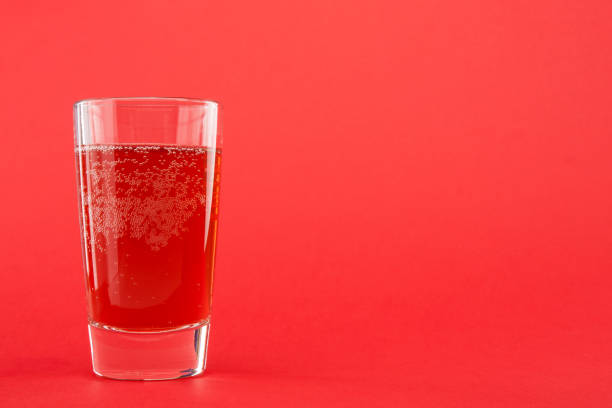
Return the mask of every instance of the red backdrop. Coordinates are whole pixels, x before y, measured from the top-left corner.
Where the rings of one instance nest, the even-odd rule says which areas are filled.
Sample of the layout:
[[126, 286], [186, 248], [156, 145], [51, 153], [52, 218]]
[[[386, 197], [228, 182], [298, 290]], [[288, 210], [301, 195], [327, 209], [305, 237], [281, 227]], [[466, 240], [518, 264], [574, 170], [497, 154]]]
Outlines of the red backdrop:
[[[607, 1], [348, 1], [134, 1], [13, 2], [0, 5], [0, 129], [1, 225], [0, 406], [182, 406], [187, 403], [218, 406], [602, 407], [612, 405], [612, 235], [612, 117], [612, 8]], [[95, 378], [90, 368], [77, 215], [72, 139], [72, 102], [88, 96], [205, 96], [223, 102], [225, 135], [221, 220], [208, 374], [196, 379], [156, 383], [127, 383]]]

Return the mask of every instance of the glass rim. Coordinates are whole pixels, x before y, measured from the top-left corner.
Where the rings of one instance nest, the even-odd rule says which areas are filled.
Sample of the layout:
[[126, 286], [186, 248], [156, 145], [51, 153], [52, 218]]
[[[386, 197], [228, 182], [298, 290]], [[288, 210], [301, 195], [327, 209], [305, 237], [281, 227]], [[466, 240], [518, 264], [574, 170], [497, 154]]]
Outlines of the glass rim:
[[[80, 99], [72, 105], [75, 107], [91, 103], [97, 103], [115, 101], [125, 101], [130, 102], [143, 101], [144, 103], [149, 102], [172, 102], [178, 105], [181, 103], [189, 103], [189, 104], [202, 106], [211, 105], [220, 106], [219, 102], [214, 100], [192, 97], [167, 97], [145, 96], [140, 97], [99, 97]], [[149, 106], [155, 106], [153, 103]]]

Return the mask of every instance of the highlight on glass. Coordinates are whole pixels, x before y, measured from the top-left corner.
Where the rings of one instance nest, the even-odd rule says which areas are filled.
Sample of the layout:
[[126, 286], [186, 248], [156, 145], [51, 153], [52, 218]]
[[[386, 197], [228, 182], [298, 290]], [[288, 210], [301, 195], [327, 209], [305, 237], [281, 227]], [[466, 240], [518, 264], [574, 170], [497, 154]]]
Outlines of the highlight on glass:
[[96, 374], [109, 378], [152, 380], [194, 376], [205, 371], [210, 324], [219, 204], [219, 188], [222, 143], [216, 102], [187, 98], [144, 98], [107, 98], [83, 100], [74, 105], [75, 152], [83, 260], [93, 369]]

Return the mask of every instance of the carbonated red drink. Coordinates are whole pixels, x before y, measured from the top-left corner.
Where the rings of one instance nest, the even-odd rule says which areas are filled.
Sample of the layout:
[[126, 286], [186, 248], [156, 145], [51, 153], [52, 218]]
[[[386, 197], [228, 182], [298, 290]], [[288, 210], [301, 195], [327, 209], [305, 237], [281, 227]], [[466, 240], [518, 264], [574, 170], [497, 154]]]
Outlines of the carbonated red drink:
[[207, 148], [173, 145], [118, 145], [87, 145], [77, 148], [78, 180], [82, 229], [84, 234], [83, 257], [85, 265], [89, 318], [93, 325], [128, 331], [158, 331], [178, 328], [208, 321], [210, 313], [218, 213], [218, 204], [221, 152]]

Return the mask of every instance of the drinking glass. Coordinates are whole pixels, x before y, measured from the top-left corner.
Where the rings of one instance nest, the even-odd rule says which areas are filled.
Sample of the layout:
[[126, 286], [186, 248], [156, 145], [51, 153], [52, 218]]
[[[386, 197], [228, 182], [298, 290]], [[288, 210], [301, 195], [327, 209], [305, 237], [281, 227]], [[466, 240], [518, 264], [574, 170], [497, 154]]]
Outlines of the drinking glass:
[[90, 341], [93, 369], [96, 374], [109, 378], [153, 380], [194, 376], [205, 371], [209, 333], [218, 214], [221, 150], [217, 103], [200, 99], [143, 97], [139, 98], [107, 98], [83, 100], [74, 104], [75, 152], [83, 263], [85, 275]]

